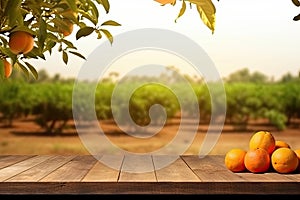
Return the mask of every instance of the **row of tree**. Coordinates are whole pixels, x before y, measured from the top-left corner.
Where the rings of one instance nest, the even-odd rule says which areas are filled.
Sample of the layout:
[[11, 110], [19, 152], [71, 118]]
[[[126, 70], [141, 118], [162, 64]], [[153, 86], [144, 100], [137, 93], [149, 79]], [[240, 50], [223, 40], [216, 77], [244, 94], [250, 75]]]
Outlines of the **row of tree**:
[[[121, 123], [128, 123], [125, 117], [129, 111], [130, 116], [134, 122], [142, 126], [149, 124], [151, 120], [155, 120], [159, 122], [163, 116], [159, 115], [149, 116], [150, 107], [156, 104], [160, 104], [165, 108], [165, 112], [167, 119], [172, 118], [179, 113], [186, 116], [194, 117], [197, 110], [194, 106], [195, 102], [188, 92], [186, 82], [180, 80], [176, 74], [163, 74], [155, 79], [160, 81], [164, 78], [169, 84], [167, 88], [162, 84], [142, 84], [145, 82], [155, 82], [154, 79], [138, 76], [123, 80], [122, 84], [118, 84], [118, 88], [117, 95], [115, 91], [117, 83], [109, 79], [104, 80], [96, 84], [95, 92], [90, 93], [90, 89], [94, 87], [95, 83], [91, 82], [80, 82], [76, 88], [80, 88], [74, 95], [73, 91], [74, 87], [74, 80], [67, 80], [59, 78], [58, 76], [50, 77], [45, 73], [44, 78], [39, 81], [25, 81], [21, 78], [17, 78], [4, 81], [0, 84], [0, 104], [1, 122], [8, 126], [12, 126], [14, 120], [22, 117], [33, 116], [36, 123], [42, 127], [48, 133], [61, 133], [66, 126], [68, 121], [73, 119], [74, 108], [80, 116], [81, 120], [92, 120], [95, 113], [98, 120], [109, 119], [114, 119]], [[196, 95], [196, 102], [200, 112], [200, 123], [209, 123], [212, 113], [212, 103], [216, 111], [221, 110], [225, 102], [226, 106], [226, 123], [233, 124], [240, 128], [246, 128], [250, 120], [263, 119], [267, 119], [273, 125], [282, 130], [292, 123], [293, 119], [300, 119], [300, 81], [299, 77], [290, 75], [284, 75], [280, 80], [275, 82], [265, 81], [259, 81], [246, 78], [245, 70], [241, 70], [231, 75], [224, 83], [226, 98], [226, 102], [217, 99], [212, 102], [211, 96], [218, 96], [219, 90], [209, 90], [208, 84], [213, 84], [218, 85], [218, 83], [205, 83], [205, 81], [189, 79], [189, 82], [193, 91]], [[249, 77], [261, 77], [261, 75], [257, 76], [257, 73], [248, 73]], [[126, 95], [133, 92], [132, 97], [126, 103]], [[91, 111], [91, 106], [89, 97], [95, 101]], [[237, 78], [239, 74], [243, 74], [244, 79]], [[115, 100], [111, 102], [113, 93]], [[182, 97], [183, 100], [179, 101], [178, 96]], [[142, 85], [141, 87], [135, 87], [138, 85]], [[72, 98], [76, 98], [75, 102]]]

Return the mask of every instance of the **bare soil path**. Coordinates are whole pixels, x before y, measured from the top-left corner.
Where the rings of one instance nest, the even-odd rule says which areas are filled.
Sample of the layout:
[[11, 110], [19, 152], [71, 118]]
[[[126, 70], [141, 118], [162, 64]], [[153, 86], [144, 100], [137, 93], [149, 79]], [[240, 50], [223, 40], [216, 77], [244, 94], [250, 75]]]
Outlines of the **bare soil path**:
[[[56, 154], [67, 155], [72, 154], [83, 155], [90, 154], [80, 139], [77, 133], [73, 123], [69, 123], [70, 128], [63, 133], [55, 136], [45, 134], [34, 122], [26, 120], [14, 121], [14, 126], [10, 128], [3, 127], [0, 123], [0, 154]], [[255, 131], [264, 130], [269, 131], [274, 135], [276, 140], [285, 140], [294, 149], [300, 149], [300, 129], [290, 127], [283, 131], [277, 131], [274, 127], [261, 124], [253, 124], [248, 126], [247, 131], [236, 131], [231, 125], [225, 125], [222, 132], [215, 145], [209, 154], [216, 155], [223, 155], [232, 148], [243, 148], [247, 150], [250, 137]], [[104, 121], [100, 123], [102, 128], [112, 143], [120, 148], [130, 152], [139, 153], [148, 153], [164, 147], [167, 144], [176, 136], [178, 128], [178, 124], [175, 119], [174, 122], [164, 127], [161, 132], [148, 139], [135, 138], [120, 132], [116, 126], [110, 122]], [[197, 133], [192, 143], [184, 154], [198, 154], [204, 138], [206, 134], [207, 126], [200, 124], [198, 133]], [[186, 141], [182, 140], [182, 144], [184, 145]]]

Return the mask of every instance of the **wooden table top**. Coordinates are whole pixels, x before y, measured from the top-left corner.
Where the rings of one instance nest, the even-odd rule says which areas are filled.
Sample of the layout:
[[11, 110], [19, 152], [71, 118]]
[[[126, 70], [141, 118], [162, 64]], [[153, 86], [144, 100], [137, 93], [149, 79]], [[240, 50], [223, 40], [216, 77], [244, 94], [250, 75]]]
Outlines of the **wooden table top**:
[[[224, 162], [224, 156], [212, 155], [201, 158], [196, 155], [191, 155], [177, 156], [174, 162], [162, 168], [158, 168], [162, 162], [171, 158], [170, 156], [156, 155], [133, 156], [131, 155], [102, 155], [100, 159], [106, 162], [98, 161], [93, 155], [0, 155], [0, 194], [300, 194], [300, 173], [290, 174], [281, 174], [274, 172], [255, 174], [247, 172], [238, 173], [234, 173], [226, 169]], [[139, 169], [152, 169], [146, 172], [138, 173]], [[112, 163], [114, 167], [112, 168], [105, 164], [103, 164], [108, 162]]]

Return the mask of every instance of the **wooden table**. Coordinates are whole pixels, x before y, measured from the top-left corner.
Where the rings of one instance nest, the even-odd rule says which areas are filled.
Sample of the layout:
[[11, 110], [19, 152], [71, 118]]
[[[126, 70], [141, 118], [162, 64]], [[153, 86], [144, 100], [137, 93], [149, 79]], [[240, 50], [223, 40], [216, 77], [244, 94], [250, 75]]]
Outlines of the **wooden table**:
[[[300, 194], [300, 173], [296, 174], [280, 174], [273, 172], [261, 174], [255, 174], [246, 172], [240, 173], [234, 173], [226, 169], [224, 165], [224, 156], [211, 155], [201, 158], [195, 155], [191, 155], [177, 156], [175, 162], [163, 168], [157, 169], [160, 163], [170, 157], [168, 156], [148, 155], [142, 156], [118, 155], [120, 156], [104, 155], [100, 158], [109, 161], [119, 168], [118, 169], [112, 168], [90, 155], [2, 155], [0, 158], [0, 194], [205, 194]], [[141, 169], [146, 167], [154, 170], [143, 173], [136, 173], [137, 169]]]

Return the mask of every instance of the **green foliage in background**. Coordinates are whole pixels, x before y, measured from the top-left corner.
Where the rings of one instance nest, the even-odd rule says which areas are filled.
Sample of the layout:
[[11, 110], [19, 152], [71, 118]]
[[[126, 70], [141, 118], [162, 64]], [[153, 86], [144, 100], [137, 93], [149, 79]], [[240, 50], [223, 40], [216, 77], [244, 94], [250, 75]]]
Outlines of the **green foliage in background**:
[[[181, 108], [175, 94], [165, 86], [158, 84], [147, 84], [135, 90], [128, 105], [121, 101], [131, 89], [133, 87], [146, 78], [139, 76], [130, 78], [121, 84], [120, 93], [116, 94], [117, 103], [113, 108], [117, 110], [118, 116], [113, 116], [111, 100], [116, 84], [115, 82], [109, 79], [104, 80], [98, 83], [92, 97], [89, 90], [95, 83], [87, 82], [80, 83], [81, 91], [76, 93], [76, 104], [72, 104], [74, 80], [67, 80], [62, 79], [57, 76], [49, 77], [44, 71], [38, 72], [43, 75], [43, 80], [29, 82], [22, 76], [17, 76], [13, 79], [9, 79], [0, 84], [0, 123], [6, 126], [13, 126], [14, 119], [25, 119], [30, 116], [46, 133], [55, 134], [61, 134], [66, 127], [68, 121], [73, 120], [73, 108], [80, 111], [81, 114], [80, 119], [86, 121], [93, 120], [96, 114], [97, 120], [110, 120], [116, 117], [120, 119], [125, 115], [128, 108], [131, 116], [134, 122], [142, 126], [149, 124], [150, 120], [149, 113], [149, 109], [152, 105], [159, 104], [163, 106], [167, 115], [167, 120], [177, 116], [184, 115], [193, 118], [195, 110], [191, 105], [193, 104], [192, 99], [186, 92], [186, 84], [179, 82], [174, 74], [164, 74], [156, 78], [161, 80], [164, 79], [170, 81], [169, 88], [175, 88], [184, 100], [182, 106], [183, 113], [180, 113]], [[267, 80], [263, 83], [252, 82], [248, 79], [242, 80], [236, 80], [237, 74], [246, 72], [244, 69], [227, 76], [233, 79], [225, 78], [224, 83], [226, 95], [226, 123], [234, 125], [235, 129], [246, 130], [251, 120], [266, 120], [271, 125], [276, 127], [280, 130], [284, 130], [287, 126], [295, 124], [294, 120], [300, 118], [300, 78], [288, 74], [283, 76], [280, 80], [276, 81]], [[211, 92], [214, 92], [217, 97], [219, 90], [214, 88], [214, 90], [209, 92], [207, 83], [201, 80], [194, 80], [190, 78], [190, 83], [197, 97], [200, 113], [200, 123], [209, 123], [211, 118], [212, 110], [211, 105], [213, 103], [217, 111], [222, 102], [211, 102]], [[86, 104], [88, 98], [94, 98], [94, 110], [90, 111], [90, 105]], [[154, 119], [159, 123], [161, 119], [158, 114]], [[247, 74], [251, 77], [256, 76], [257, 72]]]

